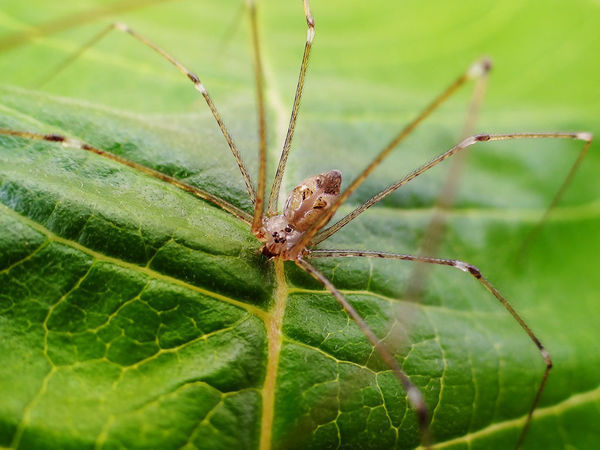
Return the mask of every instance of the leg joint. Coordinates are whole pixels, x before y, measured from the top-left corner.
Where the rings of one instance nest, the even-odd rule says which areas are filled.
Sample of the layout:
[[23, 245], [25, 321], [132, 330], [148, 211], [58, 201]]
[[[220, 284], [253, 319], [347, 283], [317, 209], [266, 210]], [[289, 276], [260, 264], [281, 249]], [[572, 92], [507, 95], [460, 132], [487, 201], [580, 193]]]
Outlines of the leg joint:
[[480, 271], [477, 267], [470, 264], [467, 267], [467, 269], [471, 275], [472, 274], [475, 278], [479, 279], [483, 276], [482, 275]]
[[479, 78], [485, 75], [490, 71], [492, 67], [492, 63], [490, 59], [485, 56], [471, 65], [467, 72], [467, 78], [472, 79]]
[[200, 83], [200, 79], [194, 73], [190, 72], [186, 72], [187, 77], [195, 84], [199, 84]]
[[588, 143], [591, 143], [593, 139], [593, 134], [589, 132], [579, 132], [578, 134], [577, 132], [576, 138], [584, 141]]
[[550, 370], [553, 366], [553, 362], [549, 353], [545, 348], [546, 347], [541, 346], [540, 349], [540, 351], [545, 362], [548, 370]]
[[471, 264], [465, 262], [454, 260], [450, 260], [449, 262], [455, 267], [465, 272], [468, 272], [476, 278], [481, 280], [482, 276], [481, 271], [475, 266]]
[[306, 42], [310, 44], [312, 43], [314, 39], [315, 33], [314, 21], [311, 16], [309, 21], [307, 17], [307, 21], [308, 25]]
[[112, 24], [112, 28], [116, 30], [124, 32], [129, 33], [132, 31], [130, 27], [124, 23], [120, 22], [116, 22]]
[[48, 134], [44, 136], [44, 139], [51, 142], [63, 142], [67, 139], [65, 137], [60, 135], [54, 134]]

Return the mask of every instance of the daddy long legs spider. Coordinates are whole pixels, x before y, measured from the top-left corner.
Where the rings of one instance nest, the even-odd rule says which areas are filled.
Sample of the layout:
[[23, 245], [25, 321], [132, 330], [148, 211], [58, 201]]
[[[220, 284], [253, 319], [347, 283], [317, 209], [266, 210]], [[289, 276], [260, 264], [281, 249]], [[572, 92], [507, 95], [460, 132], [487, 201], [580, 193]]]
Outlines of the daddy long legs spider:
[[[317, 242], [337, 231], [336, 225], [319, 235], [315, 235], [329, 219], [316, 213], [313, 218], [304, 220], [300, 217], [290, 218], [298, 208], [303, 212], [309, 212], [322, 210], [331, 215], [341, 200], [347, 198], [363, 179], [360, 175], [345, 191], [339, 192], [339, 176], [334, 172], [326, 172], [319, 178], [311, 178], [301, 185], [296, 193], [301, 199], [296, 198], [291, 202], [296, 204], [295, 208], [288, 208], [287, 222], [281, 224], [281, 229], [275, 229], [273, 222], [265, 225], [261, 201], [265, 201], [265, 163], [261, 163], [258, 187], [255, 192], [251, 178], [240, 158], [236, 156], [247, 186], [249, 195], [255, 205], [252, 227], [260, 239], [267, 240], [267, 256], [277, 259], [288, 259], [294, 261], [324, 285], [346, 309], [379, 352], [380, 356], [396, 375], [401, 382], [420, 418], [424, 443], [427, 443], [427, 416], [425, 403], [418, 390], [413, 386], [391, 354], [356, 313], [344, 297], [307, 259], [312, 258], [336, 256], [361, 256], [415, 260], [420, 257], [405, 255], [395, 255], [383, 252], [310, 250], [309, 241]], [[492, 140], [536, 138], [561, 138], [580, 139], [586, 142], [582, 155], [589, 144], [591, 136], [585, 133], [534, 133], [532, 134], [480, 135], [467, 138], [434, 161], [435, 164], [471, 145]], [[250, 222], [250, 217], [244, 211], [204, 191], [117, 157], [104, 153], [109, 158], [131, 166], [147, 174], [189, 191], [219, 206], [241, 219]], [[93, 146], [59, 134], [38, 134], [25, 131], [3, 130], [4, 134], [37, 140], [45, 140], [98, 153], [104, 151]], [[471, 274], [503, 302], [504, 298], [489, 284], [473, 266], [463, 262], [430, 258], [421, 259], [426, 262], [453, 266]], [[487, 63], [482, 60], [474, 64], [445, 92], [431, 104], [435, 107], [460, 85], [470, 79], [484, 75]], [[219, 121], [218, 113], [211, 100], [206, 89], [196, 76], [179, 66], [180, 71], [184, 72], [207, 101]], [[119, 24], [111, 28], [130, 34], [148, 45], [154, 45], [125, 24]], [[276, 200], [279, 179], [277, 176], [267, 209], [273, 217], [276, 211]], [[290, 143], [301, 92], [300, 88], [295, 105], [286, 143]], [[393, 190], [389, 189], [347, 217], [352, 218]], [[388, 152], [400, 142], [407, 133], [401, 132], [383, 152]], [[304, 3], [308, 27], [308, 37], [312, 36], [313, 29], [307, 3]], [[430, 113], [426, 110], [404, 130], [409, 131]], [[266, 149], [266, 133], [259, 132], [263, 162]], [[421, 173], [417, 171], [394, 185], [394, 190]], [[220, 126], [232, 150], [236, 147], [221, 121]], [[276, 368], [267, 369], [267, 382], [274, 383]], [[303, 80], [308, 58], [304, 57], [299, 81]], [[260, 59], [257, 55], [257, 80], [262, 80]], [[257, 82], [259, 105], [263, 104], [261, 91], [263, 83]], [[264, 112], [259, 112], [261, 130], [265, 129]], [[539, 386], [538, 393], [542, 392], [543, 382]], [[433, 164], [423, 166], [423, 170], [430, 168]], [[547, 355], [542, 351], [549, 368]], [[256, 40], [255, 49], [258, 55], [258, 45]], [[375, 167], [377, 160], [367, 171]]]

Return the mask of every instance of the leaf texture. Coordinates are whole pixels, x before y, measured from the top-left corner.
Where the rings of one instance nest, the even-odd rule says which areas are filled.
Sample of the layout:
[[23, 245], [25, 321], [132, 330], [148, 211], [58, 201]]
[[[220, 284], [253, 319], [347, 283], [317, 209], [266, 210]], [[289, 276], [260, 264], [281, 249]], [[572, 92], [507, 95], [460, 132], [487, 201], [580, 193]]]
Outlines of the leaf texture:
[[[361, 333], [329, 294], [291, 263], [280, 273], [257, 252], [260, 246], [245, 223], [214, 206], [110, 160], [51, 144], [0, 136], [0, 446], [19, 448], [411, 448], [419, 446], [418, 426], [401, 387]], [[481, 132], [559, 130], [599, 132], [596, 74], [598, 4], [583, 0], [572, 3], [469, 2], [455, 7], [442, 2], [414, 4], [314, 2], [317, 38], [284, 191], [312, 174], [337, 167], [348, 183], [415, 112], [484, 51], [496, 62], [480, 128]], [[555, 363], [524, 448], [597, 448], [600, 401], [597, 259], [600, 248], [600, 215], [597, 143], [564, 199], [521, 260], [515, 259], [520, 245], [544, 211], [580, 148], [580, 142], [533, 142], [486, 143], [472, 149], [439, 255], [473, 262], [506, 295], [550, 351]], [[469, 275], [448, 267], [432, 267], [418, 304], [405, 298], [412, 263], [375, 260], [323, 259], [314, 263], [341, 289], [379, 337], [383, 339], [428, 400], [433, 438], [439, 448], [511, 448], [516, 441], [545, 367], [537, 349], [507, 312]], [[94, 23], [35, 41], [1, 54], [0, 127], [71, 136], [173, 175], [251, 211], [244, 185], [219, 131], [202, 100], [171, 67], [124, 36], [110, 35], [42, 90], [34, 81], [104, 25]], [[119, 17], [194, 68], [213, 95], [253, 174], [257, 146], [252, 81], [243, 22], [223, 48], [220, 41], [239, 3], [199, 4], [190, 1], [139, 10]], [[349, 248], [418, 253], [446, 170], [443, 164], [386, 199], [322, 244], [321, 248]], [[303, 44], [302, 5], [270, 1], [260, 5], [268, 88], [270, 169], [274, 167], [286, 123]], [[466, 88], [389, 158], [343, 208], [344, 213], [457, 141], [469, 96]], [[70, 1], [53, 11], [33, 0], [1, 10], [0, 24], [8, 34], [83, 5]]]

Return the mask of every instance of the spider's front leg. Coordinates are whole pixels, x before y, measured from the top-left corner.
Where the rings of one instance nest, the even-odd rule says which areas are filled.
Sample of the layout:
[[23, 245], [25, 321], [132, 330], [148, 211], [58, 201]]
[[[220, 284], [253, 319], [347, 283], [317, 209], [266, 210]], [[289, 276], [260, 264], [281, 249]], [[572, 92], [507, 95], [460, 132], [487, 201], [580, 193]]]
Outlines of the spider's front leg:
[[85, 53], [89, 49], [96, 44], [113, 31], [122, 33], [133, 38], [138, 42], [149, 48], [166, 60], [171, 64], [190, 81], [192, 82], [194, 87], [203, 97], [219, 127], [234, 157], [242, 175], [249, 196], [252, 203], [256, 203], [256, 192], [250, 176], [235, 143], [213, 101], [206, 88], [198, 76], [181, 63], [170, 54], [154, 43], [130, 27], [126, 24], [117, 22], [109, 25], [91, 38], [72, 54], [56, 65], [38, 86], [44, 85], [54, 78], [68, 67]]
[[244, 211], [224, 200], [200, 188], [193, 186], [173, 177], [152, 168], [127, 159], [106, 150], [100, 149], [80, 140], [57, 134], [42, 134], [25, 131], [20, 131], [0, 128], [0, 136], [9, 136], [28, 140], [43, 141], [60, 144], [64, 147], [73, 149], [86, 151], [98, 155], [134, 169], [149, 176], [156, 178], [175, 186], [215, 205], [231, 213], [247, 223], [251, 224], [251, 217]]
[[486, 134], [480, 134], [467, 137], [451, 148], [408, 174], [395, 183], [389, 186], [368, 200], [328, 228], [320, 232], [311, 240], [312, 244], [316, 244], [328, 238], [368, 209], [398, 189], [440, 163], [478, 143], [524, 139], [571, 139], [584, 141], [584, 145], [577, 158], [553, 199], [544, 217], [548, 214], [549, 209], [555, 206], [559, 201], [587, 153], [593, 138], [591, 133], [587, 132], [538, 132], [526, 133]]

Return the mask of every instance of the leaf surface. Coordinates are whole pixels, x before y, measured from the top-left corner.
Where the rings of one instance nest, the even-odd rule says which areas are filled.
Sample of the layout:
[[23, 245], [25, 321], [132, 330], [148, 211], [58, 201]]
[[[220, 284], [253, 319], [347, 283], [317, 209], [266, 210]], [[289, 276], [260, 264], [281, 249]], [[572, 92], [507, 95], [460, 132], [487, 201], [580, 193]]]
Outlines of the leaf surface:
[[[24, 448], [258, 448], [261, 440], [275, 448], [412, 448], [420, 444], [416, 422], [401, 387], [332, 297], [292, 264], [286, 264], [284, 286], [245, 223], [205, 202], [106, 159], [54, 145], [1, 137], [0, 154], [0, 446]], [[409, 4], [378, 1], [355, 7], [342, 2], [314, 2], [317, 38], [284, 188], [287, 192], [304, 177], [337, 167], [348, 183], [421, 107], [483, 52], [496, 62], [479, 130], [488, 132], [569, 130], [599, 132], [599, 95], [594, 76], [598, 71], [598, 2], [575, 2], [482, 2]], [[599, 159], [595, 143], [572, 186], [522, 260], [515, 261], [517, 249], [544, 211], [582, 145], [576, 141], [481, 144], [471, 151], [456, 204], [450, 215], [440, 255], [475, 263], [519, 311], [552, 354], [555, 365], [526, 442], [525, 448], [597, 448], [600, 397], [597, 272], [600, 247]], [[431, 431], [440, 448], [510, 448], [515, 442], [545, 367], [535, 346], [505, 310], [469, 275], [448, 267], [431, 268], [420, 304], [407, 301], [404, 293], [413, 268], [408, 262], [335, 259], [315, 261], [388, 345], [426, 397], [432, 419]], [[124, 36], [111, 34], [42, 90], [36, 88], [36, 80], [104, 25], [97, 22], [33, 42], [1, 54], [0, 127], [69, 135], [155, 168], [203, 188], [250, 212], [251, 208], [239, 173], [201, 97], [169, 65]], [[254, 175], [256, 140], [253, 87], [243, 22], [225, 47], [219, 45], [239, 3], [199, 4], [190, 1], [158, 6], [117, 17], [173, 53], [199, 74], [215, 101]], [[387, 198], [323, 244], [323, 248], [348, 248], [417, 253], [447, 169], [444, 163]], [[270, 166], [273, 170], [287, 122], [304, 36], [301, 5], [270, 1], [261, 6], [261, 25], [268, 81]], [[466, 87], [400, 148], [352, 197], [345, 212], [457, 141], [469, 95]], [[7, 34], [96, 2], [65, 2], [51, 11], [37, 0], [2, 8], [0, 24]], [[272, 352], [276, 334], [269, 327], [275, 320], [282, 334], [280, 354]], [[278, 368], [274, 386], [265, 382], [272, 367]], [[276, 320], [278, 304], [285, 307], [280, 324]]]

